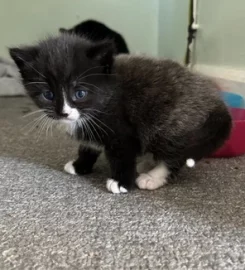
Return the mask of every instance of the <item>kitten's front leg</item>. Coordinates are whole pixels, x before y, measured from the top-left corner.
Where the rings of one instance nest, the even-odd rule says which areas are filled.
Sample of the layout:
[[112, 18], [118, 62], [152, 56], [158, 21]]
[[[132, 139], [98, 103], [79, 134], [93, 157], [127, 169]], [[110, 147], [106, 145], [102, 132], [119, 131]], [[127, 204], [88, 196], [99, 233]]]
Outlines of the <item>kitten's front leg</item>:
[[85, 148], [81, 145], [79, 148], [77, 160], [68, 162], [65, 166], [64, 169], [68, 173], [76, 175], [76, 174], [81, 175], [87, 174], [91, 173], [94, 165], [97, 160], [98, 156], [100, 155], [100, 151], [90, 148]]
[[107, 180], [106, 186], [108, 190], [113, 193], [127, 193], [128, 189], [131, 187], [135, 180], [136, 174], [136, 155], [137, 153], [134, 146], [129, 143], [128, 144], [120, 145], [119, 147], [113, 146], [106, 150], [106, 155], [110, 165], [111, 171], [111, 178]]

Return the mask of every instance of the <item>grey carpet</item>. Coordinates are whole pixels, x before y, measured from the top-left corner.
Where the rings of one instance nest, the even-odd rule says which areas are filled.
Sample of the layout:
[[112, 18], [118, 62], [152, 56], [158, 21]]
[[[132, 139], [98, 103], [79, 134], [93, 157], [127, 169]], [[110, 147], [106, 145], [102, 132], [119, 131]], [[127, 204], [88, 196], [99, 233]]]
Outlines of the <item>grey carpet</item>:
[[24, 98], [0, 98], [0, 269], [160, 269], [245, 269], [245, 176], [244, 157], [230, 159], [204, 160], [195, 169], [184, 170], [180, 176], [181, 181], [177, 184], [151, 192], [135, 190], [125, 195], [112, 195], [105, 190], [105, 179], [108, 175], [108, 168], [102, 159], [96, 167], [94, 174], [86, 178], [68, 175], [63, 170], [63, 165], [76, 155], [76, 144], [61, 134], [55, 133], [46, 138], [45, 132], [40, 137], [36, 131], [26, 135], [28, 119], [20, 116], [33, 109], [30, 102]]

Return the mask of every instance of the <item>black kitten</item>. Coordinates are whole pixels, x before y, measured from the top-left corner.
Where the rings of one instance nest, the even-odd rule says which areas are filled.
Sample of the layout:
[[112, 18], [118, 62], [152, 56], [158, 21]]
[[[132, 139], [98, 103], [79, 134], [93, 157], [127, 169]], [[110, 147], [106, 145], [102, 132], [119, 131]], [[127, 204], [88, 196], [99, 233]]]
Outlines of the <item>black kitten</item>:
[[123, 37], [118, 33], [108, 27], [104, 24], [101, 23], [94, 20], [89, 20], [82, 22], [72, 28], [67, 30], [63, 28], [59, 29], [61, 33], [71, 33], [75, 34], [92, 41], [96, 42], [106, 40], [111, 40], [115, 43], [116, 53], [116, 54], [125, 53], [129, 53], [129, 50], [125, 41]]
[[[111, 178], [107, 180], [107, 189], [114, 193], [124, 193], [135, 181], [139, 188], [152, 190], [158, 188], [174, 177], [190, 158], [197, 161], [204, 157], [209, 155], [223, 144], [228, 137], [232, 126], [231, 118], [225, 105], [218, 93], [216, 85], [206, 78], [192, 73], [187, 69], [172, 61], [125, 55], [114, 57], [114, 52], [112, 44], [106, 42], [95, 44], [77, 36], [69, 35], [63, 35], [40, 42], [37, 46], [10, 49], [10, 54], [18, 66], [28, 93], [39, 107], [46, 110], [48, 116], [66, 125], [71, 134], [76, 136], [81, 142], [78, 159], [74, 162], [69, 162], [65, 167], [66, 171], [73, 174], [81, 174], [90, 173], [94, 164], [103, 148], [111, 168]], [[136, 175], [136, 157], [151, 154], [155, 164], [146, 171], [142, 163], [138, 165], [140, 176]]]

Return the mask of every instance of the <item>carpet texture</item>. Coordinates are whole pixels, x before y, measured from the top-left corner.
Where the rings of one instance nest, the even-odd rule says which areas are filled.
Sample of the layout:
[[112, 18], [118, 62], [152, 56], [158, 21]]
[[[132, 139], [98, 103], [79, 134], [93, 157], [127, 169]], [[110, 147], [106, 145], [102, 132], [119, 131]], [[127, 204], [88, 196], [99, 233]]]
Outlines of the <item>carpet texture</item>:
[[167, 186], [152, 192], [135, 189], [128, 194], [115, 195], [108, 193], [105, 187], [105, 179], [109, 173], [107, 165], [102, 158], [97, 165], [93, 174], [87, 177], [70, 176], [63, 171], [63, 165], [76, 156], [77, 144], [58, 132], [54, 132], [47, 137], [45, 131], [39, 135], [37, 128], [28, 135], [26, 133], [31, 126], [23, 128], [31, 118], [21, 118], [25, 114], [35, 109], [26, 98], [1, 98], [0, 103], [0, 269], [109, 269], [235, 269], [245, 269], [245, 158], [206, 160], [198, 164], [196, 168], [183, 170], [178, 184]]

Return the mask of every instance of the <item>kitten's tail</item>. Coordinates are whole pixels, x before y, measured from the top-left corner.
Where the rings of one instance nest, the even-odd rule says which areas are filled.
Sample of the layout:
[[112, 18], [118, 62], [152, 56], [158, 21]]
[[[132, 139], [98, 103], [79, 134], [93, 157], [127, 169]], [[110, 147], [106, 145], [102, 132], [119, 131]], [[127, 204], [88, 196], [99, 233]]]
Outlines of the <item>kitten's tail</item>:
[[186, 166], [190, 168], [193, 168], [195, 165], [195, 160], [191, 158], [190, 158], [186, 160]]

